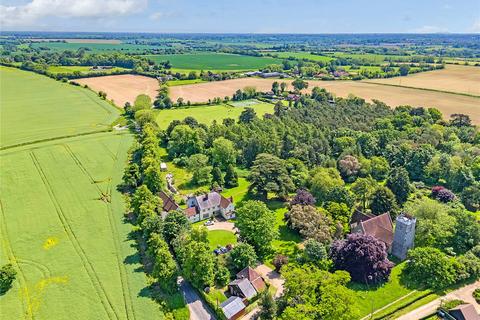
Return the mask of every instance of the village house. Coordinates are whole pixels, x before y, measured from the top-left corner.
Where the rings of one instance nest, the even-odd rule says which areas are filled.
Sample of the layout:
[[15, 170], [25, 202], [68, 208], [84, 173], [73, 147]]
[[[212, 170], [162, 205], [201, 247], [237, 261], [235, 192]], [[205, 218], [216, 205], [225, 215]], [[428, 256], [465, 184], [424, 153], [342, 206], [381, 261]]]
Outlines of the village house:
[[195, 196], [189, 197], [187, 201], [187, 209], [185, 212], [190, 221], [198, 221], [207, 219], [211, 218], [219, 213], [224, 219], [231, 219], [235, 218], [233, 199], [232, 197], [226, 198], [216, 191], [213, 191], [206, 194]]
[[448, 314], [456, 320], [480, 320], [480, 315], [476, 312], [475, 307], [471, 304], [462, 304], [458, 306], [449, 310]]
[[250, 267], [247, 267], [237, 273], [236, 277], [237, 279], [229, 283], [228, 287], [229, 291], [232, 296], [238, 296], [244, 299], [250, 299], [254, 297], [266, 288], [266, 285], [264, 280], [255, 270]]
[[220, 307], [227, 320], [233, 320], [238, 319], [244, 315], [246, 307], [241, 298], [236, 296], [232, 296], [227, 299], [227, 300], [220, 304]]

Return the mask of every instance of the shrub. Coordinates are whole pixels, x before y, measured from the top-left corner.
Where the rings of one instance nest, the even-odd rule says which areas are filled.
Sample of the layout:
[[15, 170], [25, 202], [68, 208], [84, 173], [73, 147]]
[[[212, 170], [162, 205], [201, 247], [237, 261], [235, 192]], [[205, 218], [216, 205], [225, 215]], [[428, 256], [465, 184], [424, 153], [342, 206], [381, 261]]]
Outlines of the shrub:
[[11, 288], [12, 284], [15, 279], [16, 275], [16, 272], [12, 265], [13, 264], [6, 264], [0, 268], [0, 295], [5, 293], [6, 292]]
[[474, 290], [473, 294], [472, 294], [477, 303], [479, 303], [480, 305], [480, 288], [478, 288]]

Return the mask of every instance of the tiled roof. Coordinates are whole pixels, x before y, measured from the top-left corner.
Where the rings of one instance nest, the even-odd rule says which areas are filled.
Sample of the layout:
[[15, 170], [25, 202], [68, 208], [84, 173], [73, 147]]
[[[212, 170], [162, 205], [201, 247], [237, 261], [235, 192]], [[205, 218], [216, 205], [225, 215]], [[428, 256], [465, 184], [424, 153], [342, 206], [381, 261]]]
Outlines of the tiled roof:
[[248, 279], [244, 278], [245, 279], [238, 279], [233, 281], [228, 285], [230, 286], [234, 286], [238, 287], [241, 292], [245, 297], [245, 298], [249, 299], [253, 297], [257, 294], [256, 290]]
[[208, 194], [204, 195], [200, 195], [196, 197], [197, 202], [200, 209], [200, 210], [205, 209], [210, 209], [216, 207], [220, 205], [221, 197], [220, 193], [214, 192], [209, 192]]
[[177, 210], [179, 207], [174, 200], [167, 195], [164, 191], [160, 191], [159, 193], [159, 197], [162, 199], [163, 203], [163, 210], [167, 212], [175, 210]]
[[454, 318], [461, 320], [480, 320], [480, 317], [476, 311], [474, 306], [471, 304], [462, 304], [450, 310], [449, 313], [451, 313]]
[[230, 319], [246, 308], [246, 307], [241, 298], [236, 296], [231, 296], [225, 301], [220, 304], [220, 308], [221, 307], [223, 312], [227, 319]]
[[371, 218], [365, 221], [361, 221], [360, 224], [362, 228], [364, 234], [372, 235], [379, 240], [383, 241], [389, 248], [393, 241], [393, 226], [391, 218], [389, 213], [384, 213], [384, 214]]
[[195, 207], [192, 207], [185, 209], [184, 214], [185, 212], [185, 215], [189, 218], [194, 216], [197, 215], [196, 209]]
[[258, 292], [262, 291], [265, 287], [265, 283], [263, 279], [255, 270], [250, 267], [247, 267], [237, 273], [236, 277], [238, 278], [236, 279], [248, 279], [256, 290]]
[[228, 199], [224, 197], [221, 194], [220, 204], [220, 208], [221, 206], [224, 210], [225, 209], [233, 202], [233, 198], [231, 197]]

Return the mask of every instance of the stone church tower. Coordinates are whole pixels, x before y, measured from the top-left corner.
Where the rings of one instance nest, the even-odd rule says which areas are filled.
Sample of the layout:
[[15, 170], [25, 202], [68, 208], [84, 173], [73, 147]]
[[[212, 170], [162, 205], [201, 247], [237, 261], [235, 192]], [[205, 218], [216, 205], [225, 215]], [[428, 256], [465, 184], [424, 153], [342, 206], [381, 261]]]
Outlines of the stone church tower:
[[401, 260], [404, 260], [406, 257], [409, 249], [413, 248], [414, 244], [415, 230], [416, 222], [416, 218], [413, 217], [407, 214], [403, 213], [396, 218], [396, 223], [393, 242], [392, 247], [392, 254]]

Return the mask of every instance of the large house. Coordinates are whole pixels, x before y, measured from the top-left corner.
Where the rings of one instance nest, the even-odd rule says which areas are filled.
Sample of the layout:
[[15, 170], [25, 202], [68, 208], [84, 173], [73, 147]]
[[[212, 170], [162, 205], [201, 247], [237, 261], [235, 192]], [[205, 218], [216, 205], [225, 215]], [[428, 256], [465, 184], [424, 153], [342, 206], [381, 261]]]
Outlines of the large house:
[[228, 219], [236, 218], [235, 217], [233, 199], [232, 197], [226, 198], [219, 193], [214, 191], [205, 194], [197, 196], [189, 197], [187, 201], [187, 208], [185, 211], [187, 218], [192, 222], [208, 219], [212, 217], [217, 214], [220, 214], [223, 218]]

